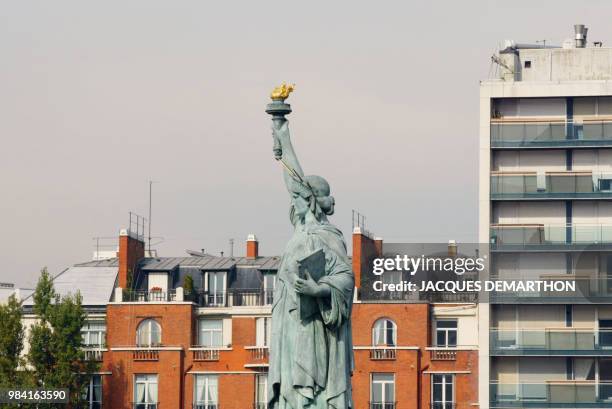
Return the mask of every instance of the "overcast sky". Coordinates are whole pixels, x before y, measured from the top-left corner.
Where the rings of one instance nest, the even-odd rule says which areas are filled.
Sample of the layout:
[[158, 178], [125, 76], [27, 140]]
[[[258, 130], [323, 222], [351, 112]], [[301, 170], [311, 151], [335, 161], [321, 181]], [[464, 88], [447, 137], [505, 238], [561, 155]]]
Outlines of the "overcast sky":
[[559, 42], [572, 35], [574, 22], [589, 25], [589, 39], [612, 43], [611, 6], [610, 1], [363, 1], [103, 1], [2, 1], [0, 5], [0, 232], [1, 280], [31, 287], [41, 267], [48, 266], [54, 275], [69, 265], [91, 259], [94, 236], [115, 236], [127, 223], [129, 210], [146, 215], [148, 203], [148, 180], [154, 180], [153, 235], [164, 237], [158, 252], [164, 256], [183, 256], [186, 248], [228, 253], [230, 237], [236, 239], [235, 254], [244, 254], [244, 241], [248, 233], [257, 233], [263, 255], [280, 254], [291, 232], [288, 216], [288, 197], [283, 187], [279, 164], [272, 159], [270, 118], [264, 111], [271, 88], [284, 80], [296, 83], [290, 118], [293, 141], [306, 173], [323, 175], [331, 184], [337, 211], [332, 218], [350, 243], [351, 208], [365, 213], [369, 230], [389, 241], [473, 241], [477, 234], [477, 177], [478, 81], [489, 76], [491, 55], [502, 40]]

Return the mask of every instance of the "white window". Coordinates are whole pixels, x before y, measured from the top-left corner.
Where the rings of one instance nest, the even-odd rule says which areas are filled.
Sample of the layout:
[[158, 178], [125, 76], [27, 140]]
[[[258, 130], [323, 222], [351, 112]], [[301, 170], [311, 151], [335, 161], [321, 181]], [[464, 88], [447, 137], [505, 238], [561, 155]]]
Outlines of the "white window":
[[198, 345], [208, 347], [219, 347], [223, 346], [223, 320], [219, 319], [202, 319], [198, 321]]
[[217, 409], [218, 401], [218, 376], [214, 375], [195, 375], [194, 405], [194, 409]]
[[103, 321], [91, 321], [85, 323], [81, 330], [83, 346], [96, 346], [101, 347], [105, 345], [106, 326]]
[[452, 319], [450, 320], [438, 320], [435, 322], [436, 326], [436, 346], [445, 347], [457, 347], [457, 319]]
[[273, 302], [274, 291], [276, 286], [277, 278], [276, 274], [264, 274], [264, 303], [267, 305], [271, 305]]
[[226, 299], [226, 272], [208, 272], [207, 282], [207, 286], [208, 296], [207, 304], [211, 306], [224, 306]]
[[158, 397], [158, 380], [156, 374], [137, 374], [135, 377], [134, 400], [134, 409], [157, 409]]
[[102, 388], [101, 375], [93, 375], [85, 386], [82, 397], [87, 409], [102, 409]]
[[373, 327], [372, 340], [372, 344], [375, 346], [395, 346], [397, 343], [397, 328], [396, 324], [392, 321], [386, 318], [381, 318], [375, 322]]
[[268, 347], [270, 343], [271, 335], [271, 318], [269, 317], [256, 318], [256, 346], [261, 347]]
[[432, 374], [432, 409], [454, 409], [454, 377], [450, 374]]
[[261, 374], [257, 374], [255, 378], [256, 382], [255, 388], [256, 392], [255, 401], [255, 409], [267, 409], [268, 395], [268, 374], [263, 373]]
[[145, 319], [138, 325], [137, 332], [137, 339], [136, 341], [138, 346], [157, 346], [161, 345], [161, 327], [158, 322], [153, 319]]
[[373, 373], [371, 376], [371, 402], [370, 409], [393, 409], [395, 401], [395, 389], [394, 374], [390, 373]]

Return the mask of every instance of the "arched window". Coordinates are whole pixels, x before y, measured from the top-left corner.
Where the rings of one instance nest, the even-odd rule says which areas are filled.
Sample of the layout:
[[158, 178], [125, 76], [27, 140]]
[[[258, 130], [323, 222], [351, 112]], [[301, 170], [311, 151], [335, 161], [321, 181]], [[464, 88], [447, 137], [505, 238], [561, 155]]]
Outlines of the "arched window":
[[137, 339], [136, 341], [138, 346], [156, 346], [161, 345], [161, 327], [158, 322], [153, 319], [146, 319], [141, 321], [137, 329]]
[[372, 335], [372, 343], [376, 346], [380, 345], [391, 346], [395, 346], [397, 342], [397, 327], [395, 323], [391, 320], [387, 318], [381, 318], [374, 323]]

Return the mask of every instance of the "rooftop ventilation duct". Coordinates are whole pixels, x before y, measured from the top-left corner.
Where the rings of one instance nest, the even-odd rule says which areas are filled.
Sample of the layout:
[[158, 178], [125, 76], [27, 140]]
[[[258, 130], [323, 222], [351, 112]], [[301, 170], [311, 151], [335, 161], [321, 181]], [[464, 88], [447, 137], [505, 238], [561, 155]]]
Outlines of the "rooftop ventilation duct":
[[575, 26], [574, 24], [575, 36], [575, 44], [576, 48], [585, 48], [587, 43], [587, 36], [588, 28], [583, 24], [576, 24]]

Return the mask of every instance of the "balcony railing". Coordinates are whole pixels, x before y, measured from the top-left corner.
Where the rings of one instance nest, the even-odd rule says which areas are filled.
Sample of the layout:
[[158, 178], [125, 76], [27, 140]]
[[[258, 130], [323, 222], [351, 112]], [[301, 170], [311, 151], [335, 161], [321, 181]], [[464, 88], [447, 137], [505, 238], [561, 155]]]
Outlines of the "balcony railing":
[[612, 355], [612, 329], [558, 329], [512, 330], [490, 329], [490, 345], [491, 353], [496, 355]]
[[447, 361], [452, 361], [456, 360], [457, 356], [457, 350], [448, 348], [432, 348], [430, 351], [430, 360]]
[[389, 347], [373, 347], [370, 351], [370, 360], [396, 360], [397, 352], [395, 348]]
[[159, 402], [153, 403], [141, 403], [133, 402], [132, 405], [133, 409], [157, 409], [159, 404]]
[[195, 346], [190, 349], [192, 349], [192, 353], [193, 361], [218, 361], [220, 357], [220, 348], [208, 348], [199, 346]]
[[234, 289], [224, 292], [212, 292], [202, 291], [191, 294], [187, 298], [203, 307], [226, 307], [259, 306], [271, 305], [273, 300], [273, 291], [264, 291], [260, 289]]
[[90, 361], [101, 362], [103, 359], [103, 354], [105, 350], [104, 348], [95, 346], [97, 347], [84, 346], [83, 349], [85, 360]]
[[176, 290], [164, 291], [131, 290], [123, 289], [123, 297], [122, 301], [127, 302], [165, 302], [178, 301], [176, 295]]
[[491, 407], [498, 408], [612, 408], [612, 383], [608, 381], [550, 381], [538, 383], [501, 383], [495, 382], [490, 384], [490, 393]]
[[253, 361], [260, 361], [267, 360], [269, 356], [269, 348], [266, 346], [262, 347], [254, 346], [249, 346], [244, 348], [250, 351], [250, 359]]
[[612, 225], [565, 224], [554, 225], [534, 224], [497, 224], [491, 226], [490, 233], [492, 249], [517, 249], [521, 250], [538, 249], [545, 247], [552, 247], [583, 246], [607, 244], [612, 243]]
[[369, 402], [369, 408], [372, 409], [395, 409], [396, 407], [396, 402]]
[[[433, 409], [455, 409], [457, 408], [457, 404], [452, 402], [435, 402], [430, 404], [430, 408]], [[473, 405], [466, 405], [466, 407], [473, 407]]]
[[253, 409], [268, 409], [267, 403], [263, 402], [253, 403]]
[[490, 128], [491, 134], [491, 146], [499, 148], [517, 148], [557, 147], [605, 146], [612, 145], [612, 121], [589, 121], [584, 123], [560, 122], [535, 122], [513, 123], [492, 123]]
[[493, 172], [491, 176], [491, 199], [496, 200], [536, 199], [558, 198], [583, 199], [612, 197], [612, 174], [593, 173], [589, 171], [578, 171], [576, 172], [547, 172], [539, 175], [534, 172]]
[[159, 359], [159, 350], [151, 349], [137, 349], [132, 352], [132, 357], [134, 361], [158, 361]]
[[215, 403], [194, 403], [192, 406], [193, 409], [220, 409], [220, 408], [219, 404]]

